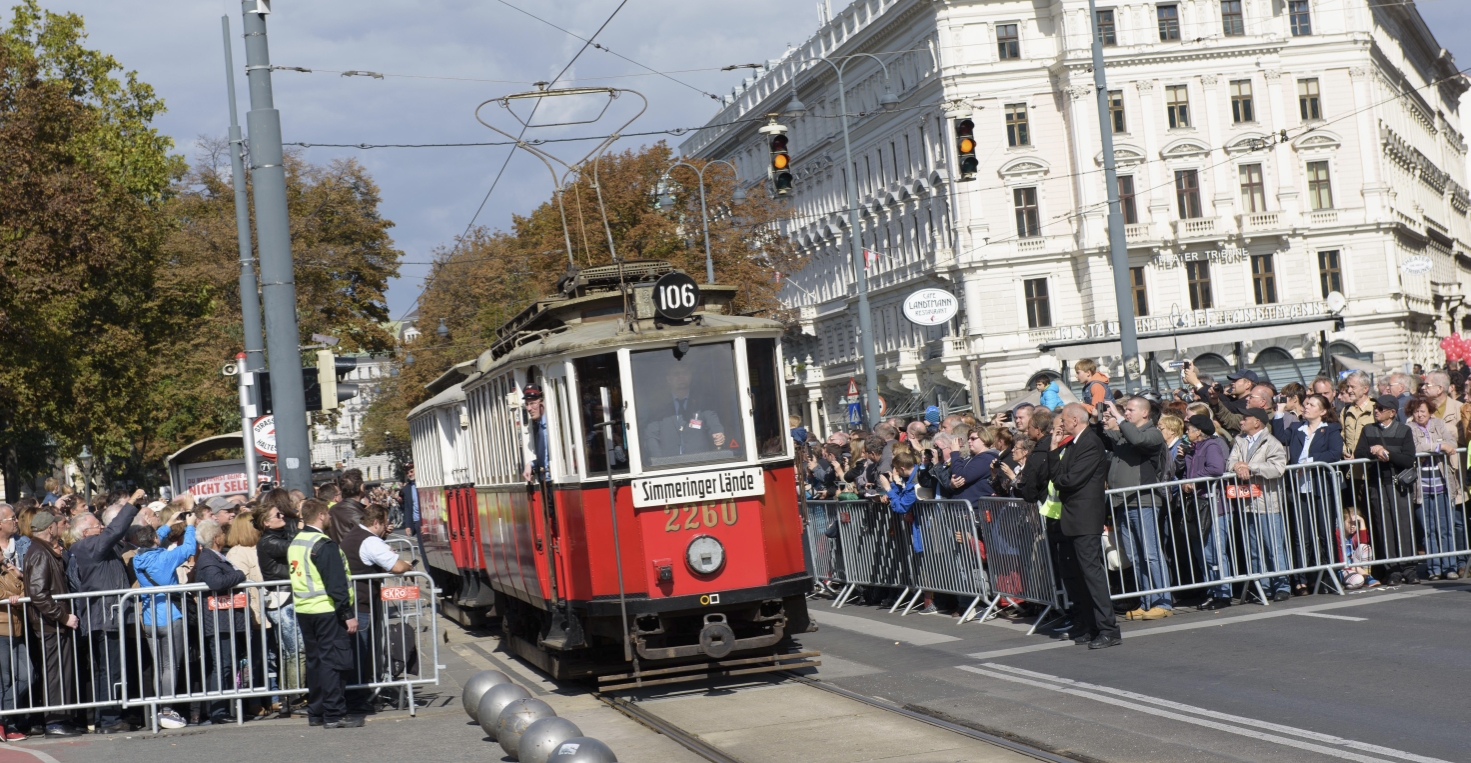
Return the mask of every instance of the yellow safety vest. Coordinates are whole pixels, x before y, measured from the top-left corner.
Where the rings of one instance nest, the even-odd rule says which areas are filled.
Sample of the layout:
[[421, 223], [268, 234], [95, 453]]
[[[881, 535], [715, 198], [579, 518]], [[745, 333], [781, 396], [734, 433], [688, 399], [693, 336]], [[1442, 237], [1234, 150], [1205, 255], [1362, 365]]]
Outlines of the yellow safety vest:
[[[1057, 490], [1054, 483], [1049, 480], [1048, 485], [1048, 493], [1047, 497], [1040, 507], [1039, 511], [1044, 516], [1056, 520], [1060, 519], [1062, 508], [1062, 504]], [[1066, 453], [1066, 447], [1064, 447], [1063, 452], [1059, 454], [1059, 462]]]
[[[296, 612], [303, 614], [323, 614], [335, 612], [336, 607], [326, 590], [319, 571], [311, 558], [311, 551], [317, 542], [330, 539], [319, 531], [304, 529], [293, 539], [288, 548], [287, 558]], [[348, 585], [349, 604], [354, 602], [353, 586]], [[348, 570], [346, 557], [339, 546], [344, 571]]]

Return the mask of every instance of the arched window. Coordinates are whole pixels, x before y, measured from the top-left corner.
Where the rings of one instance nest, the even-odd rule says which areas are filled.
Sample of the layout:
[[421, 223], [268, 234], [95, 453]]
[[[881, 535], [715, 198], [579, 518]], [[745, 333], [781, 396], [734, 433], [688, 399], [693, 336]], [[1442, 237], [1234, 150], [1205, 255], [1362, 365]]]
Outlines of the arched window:
[[1256, 357], [1254, 363], [1259, 364], [1287, 362], [1291, 362], [1293, 358], [1290, 352], [1280, 347], [1269, 347], [1259, 352]]
[[1060, 373], [1050, 370], [1043, 370], [1032, 375], [1027, 381], [1025, 386], [1026, 390], [1031, 391], [1035, 389], [1036, 385], [1039, 380], [1044, 380], [1048, 383], [1055, 380], [1061, 379]]
[[1194, 359], [1193, 364], [1199, 372], [1212, 376], [1216, 382], [1221, 383], [1225, 382], [1225, 376], [1234, 371], [1234, 366], [1221, 355], [1214, 353], [1206, 353]]

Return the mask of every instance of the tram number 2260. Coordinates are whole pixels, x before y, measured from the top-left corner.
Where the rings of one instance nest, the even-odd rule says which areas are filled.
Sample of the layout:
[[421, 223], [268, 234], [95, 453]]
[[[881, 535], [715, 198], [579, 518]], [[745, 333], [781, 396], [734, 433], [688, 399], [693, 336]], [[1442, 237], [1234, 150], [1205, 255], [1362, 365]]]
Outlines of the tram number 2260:
[[[717, 506], [713, 504], [697, 505], [681, 507], [665, 507], [666, 523], [665, 532], [677, 532], [681, 530], [696, 530], [702, 527], [714, 529], [720, 522], [730, 527], [737, 523], [738, 516], [736, 503], [732, 501]], [[681, 522], [681, 510], [683, 515]]]

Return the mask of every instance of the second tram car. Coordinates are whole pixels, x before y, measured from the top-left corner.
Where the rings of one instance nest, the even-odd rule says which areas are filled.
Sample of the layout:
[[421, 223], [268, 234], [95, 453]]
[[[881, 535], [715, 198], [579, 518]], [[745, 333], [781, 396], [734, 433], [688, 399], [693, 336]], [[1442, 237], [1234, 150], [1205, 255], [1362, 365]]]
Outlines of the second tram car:
[[503, 326], [488, 350], [410, 415], [428, 562], [442, 580], [453, 581], [454, 603], [469, 608], [493, 604], [511, 648], [557, 677], [603, 673], [635, 656], [642, 664], [717, 659], [770, 651], [787, 636], [810, 628], [805, 597], [812, 584], [804, 553], [803, 529], [781, 372], [780, 322], [729, 314], [735, 286], [685, 284], [686, 317], [664, 316], [655, 288], [676, 271], [666, 262], [642, 261], [586, 269], [563, 278], [557, 295], [541, 299]]

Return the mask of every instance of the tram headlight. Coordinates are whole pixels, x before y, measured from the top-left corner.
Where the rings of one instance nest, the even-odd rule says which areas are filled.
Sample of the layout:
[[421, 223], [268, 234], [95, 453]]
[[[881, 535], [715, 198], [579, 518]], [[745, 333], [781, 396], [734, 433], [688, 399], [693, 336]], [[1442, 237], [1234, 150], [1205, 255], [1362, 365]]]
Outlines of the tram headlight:
[[723, 567], [725, 560], [725, 551], [722, 544], [715, 538], [707, 535], [701, 535], [694, 538], [690, 543], [687, 549], [687, 563], [694, 572], [704, 575], [710, 575], [716, 573]]

